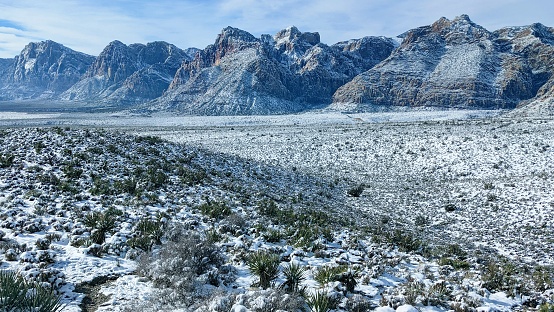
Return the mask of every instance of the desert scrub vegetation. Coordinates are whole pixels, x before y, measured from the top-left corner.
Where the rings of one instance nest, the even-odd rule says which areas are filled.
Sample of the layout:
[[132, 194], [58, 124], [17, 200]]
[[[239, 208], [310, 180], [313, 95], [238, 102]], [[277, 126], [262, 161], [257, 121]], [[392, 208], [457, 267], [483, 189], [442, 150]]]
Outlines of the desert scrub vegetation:
[[266, 289], [272, 286], [272, 282], [278, 277], [279, 271], [280, 259], [279, 255], [265, 251], [257, 251], [249, 256], [247, 261], [248, 267], [251, 272], [258, 277], [258, 282], [255, 283], [254, 286]]
[[307, 272], [306, 268], [302, 266], [297, 263], [292, 262], [282, 268], [282, 272], [285, 277], [285, 281], [283, 283], [280, 287], [288, 293], [292, 293], [305, 294], [306, 288], [305, 286], [302, 286], [302, 282], [305, 281]]
[[14, 311], [53, 312], [61, 311], [63, 307], [61, 303], [61, 296], [55, 294], [54, 290], [46, 288], [39, 283], [26, 281], [23, 277], [16, 272], [7, 270], [0, 270], [0, 311], [5, 311], [9, 312]]
[[162, 290], [161, 296], [169, 296], [174, 303], [178, 303], [183, 306], [190, 306], [202, 298], [207, 298], [210, 294], [205, 291], [204, 285], [209, 284], [217, 286], [223, 283], [228, 283], [233, 280], [234, 275], [230, 267], [224, 266], [224, 256], [219, 247], [208, 241], [206, 237], [194, 231], [189, 231], [179, 227], [173, 227], [167, 237], [168, 241], [155, 251], [142, 254], [138, 260], [137, 273], [151, 280], [157, 288]]

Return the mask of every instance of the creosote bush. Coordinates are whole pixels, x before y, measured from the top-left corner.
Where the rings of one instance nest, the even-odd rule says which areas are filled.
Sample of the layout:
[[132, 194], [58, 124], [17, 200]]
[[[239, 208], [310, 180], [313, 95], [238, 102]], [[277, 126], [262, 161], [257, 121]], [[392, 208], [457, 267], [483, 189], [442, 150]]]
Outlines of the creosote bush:
[[164, 289], [177, 301], [181, 302], [186, 305], [192, 303], [198, 296], [196, 290], [211, 280], [211, 283], [219, 282], [218, 275], [222, 268], [224, 261], [223, 254], [219, 248], [197, 232], [187, 231], [180, 229], [173, 229], [169, 236], [172, 239], [163, 245], [154, 253], [147, 253], [142, 255], [138, 262], [137, 273], [150, 279], [156, 287]]

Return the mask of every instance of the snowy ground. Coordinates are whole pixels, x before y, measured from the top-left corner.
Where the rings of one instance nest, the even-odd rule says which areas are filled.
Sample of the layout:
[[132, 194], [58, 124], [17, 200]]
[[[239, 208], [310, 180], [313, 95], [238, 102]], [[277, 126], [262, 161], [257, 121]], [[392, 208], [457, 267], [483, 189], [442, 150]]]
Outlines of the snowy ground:
[[[259, 250], [275, 250], [281, 255], [281, 266], [295, 262], [309, 269], [305, 283], [310, 293], [320, 288], [339, 297], [338, 311], [353, 311], [353, 302], [361, 302], [373, 307], [384, 305], [406, 310], [409, 303], [427, 312], [457, 308], [510, 310], [551, 300], [552, 285], [540, 288], [534, 278], [538, 266], [554, 265], [553, 212], [554, 120], [484, 118], [498, 112], [433, 111], [405, 113], [342, 114], [331, 112], [285, 116], [212, 117], [141, 117], [125, 115], [90, 117], [7, 115], [3, 119], [0, 200], [0, 230], [6, 234], [0, 241], [0, 268], [19, 269], [24, 276], [58, 285], [67, 305], [64, 311], [79, 311], [84, 295], [76, 290], [98, 284], [96, 305], [103, 311], [122, 310], [132, 302], [151, 300], [156, 294], [149, 279], [135, 275], [136, 263], [130, 255], [138, 252], [128, 241], [137, 237], [137, 223], [144, 219], [163, 218], [193, 226], [196, 231], [213, 229], [223, 237], [219, 244], [236, 273], [234, 281], [219, 285], [223, 296], [244, 294], [230, 304], [254, 310], [257, 293], [251, 285], [256, 279], [249, 272], [243, 255]], [[331, 229], [331, 233], [317, 232], [308, 243], [297, 240], [298, 233], [269, 243], [270, 234], [290, 231], [290, 226], [268, 218], [259, 210], [265, 200], [275, 201], [281, 210], [291, 207], [297, 211], [323, 210], [332, 218], [320, 225]], [[346, 294], [340, 281], [322, 285], [315, 282], [315, 274], [321, 266], [344, 264], [357, 270], [355, 292]], [[95, 256], [91, 236], [97, 229], [86, 223], [86, 215], [112, 208], [123, 212], [105, 236], [100, 257]], [[197, 210], [207, 200], [227, 202], [235, 218], [212, 219]], [[430, 306], [422, 301], [444, 282], [450, 294]], [[499, 263], [502, 279], [497, 286], [489, 281], [491, 261]], [[174, 143], [143, 140], [114, 131], [115, 127], [131, 134], [157, 136]], [[196, 311], [217, 311], [218, 296], [212, 295]], [[36, 242], [49, 234], [60, 235], [43, 251]], [[68, 125], [79, 130], [61, 128], [31, 129], [8, 127]], [[362, 184], [364, 190], [359, 197], [347, 196], [347, 191]], [[137, 173], [139, 195], [126, 184]], [[414, 289], [422, 293], [411, 302], [407, 298]], [[207, 172], [191, 184], [191, 173]], [[241, 230], [228, 232], [229, 224], [241, 224]], [[46, 252], [53, 259], [45, 262], [38, 258]], [[425, 243], [414, 247], [408, 236]], [[105, 184], [118, 190], [112, 193], [101, 187]], [[518, 266], [517, 274], [503, 267]], [[87, 130], [82, 127], [107, 128], [111, 130]], [[15, 253], [15, 260], [7, 259], [9, 253]], [[282, 274], [275, 283], [284, 283]], [[163, 172], [161, 181], [155, 172]], [[81, 174], [71, 169], [82, 168]]]

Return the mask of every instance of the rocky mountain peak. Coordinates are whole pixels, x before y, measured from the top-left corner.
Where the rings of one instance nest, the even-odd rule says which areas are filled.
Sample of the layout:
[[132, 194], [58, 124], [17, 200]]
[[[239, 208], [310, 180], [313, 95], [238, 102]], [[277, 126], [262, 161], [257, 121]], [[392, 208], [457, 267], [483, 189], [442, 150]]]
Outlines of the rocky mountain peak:
[[292, 26], [278, 32], [274, 37], [275, 45], [275, 49], [281, 53], [285, 53], [294, 59], [300, 58], [307, 50], [316, 45], [320, 44], [320, 36], [318, 32], [305, 32], [303, 33], [294, 26]]
[[208, 52], [208, 54], [213, 54], [213, 62], [218, 65], [220, 61], [225, 55], [239, 51], [249, 48], [256, 47], [259, 45], [259, 40], [249, 33], [241, 29], [235, 28], [228, 26], [222, 30], [222, 31], [217, 37], [213, 47], [206, 48], [213, 51]]
[[86, 77], [105, 76], [109, 82], [119, 82], [125, 79], [138, 69], [136, 50], [137, 46], [129, 47], [120, 41], [116, 40], [109, 43], [100, 54], [87, 72]]
[[23, 99], [35, 97], [50, 97], [67, 89], [73, 84], [77, 82], [85, 72], [88, 67], [93, 61], [94, 57], [75, 51], [51, 40], [29, 43], [19, 55], [14, 58], [9, 68], [4, 69], [5, 75], [4, 79], [7, 86], [2, 89], [3, 96], [15, 99]]
[[176, 68], [180, 66], [183, 60], [190, 60], [192, 59], [188, 53], [178, 48], [174, 45], [166, 42], [160, 41], [147, 43], [138, 53], [138, 58], [139, 62], [147, 65], [160, 64], [166, 64]]

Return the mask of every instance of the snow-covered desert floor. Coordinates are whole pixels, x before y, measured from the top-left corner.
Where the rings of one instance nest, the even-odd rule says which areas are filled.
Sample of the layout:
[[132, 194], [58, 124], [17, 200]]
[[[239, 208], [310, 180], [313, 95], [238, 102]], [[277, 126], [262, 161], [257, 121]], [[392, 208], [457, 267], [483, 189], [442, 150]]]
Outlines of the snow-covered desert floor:
[[[422, 311], [477, 311], [531, 309], [554, 299], [554, 217], [553, 168], [554, 120], [504, 118], [497, 112], [441, 111], [347, 114], [328, 112], [285, 116], [189, 117], [110, 115], [82, 116], [10, 114], [1, 119], [0, 208], [0, 268], [16, 270], [26, 278], [54, 287], [65, 305], [63, 311], [157, 311], [264, 311], [310, 309], [318, 312], [317, 303], [327, 300], [335, 311], [367, 311], [378, 307], [406, 311], [414, 307]], [[277, 257], [278, 270], [265, 291], [253, 265], [258, 254]], [[291, 288], [290, 265], [301, 267], [300, 289]]]

